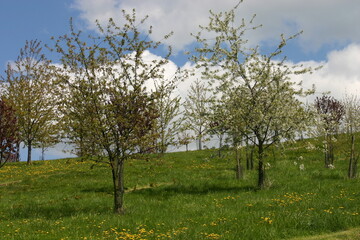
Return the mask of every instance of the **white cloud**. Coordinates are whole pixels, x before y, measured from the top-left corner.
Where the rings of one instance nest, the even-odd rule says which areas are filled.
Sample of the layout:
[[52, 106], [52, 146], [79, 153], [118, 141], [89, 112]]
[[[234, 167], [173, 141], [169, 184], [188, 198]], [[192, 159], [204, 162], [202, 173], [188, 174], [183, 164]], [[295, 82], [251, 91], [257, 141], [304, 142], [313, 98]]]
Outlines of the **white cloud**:
[[[330, 92], [330, 95], [340, 100], [347, 94], [360, 95], [360, 44], [351, 44], [343, 49], [330, 52], [327, 57], [326, 61], [319, 62], [313, 61], [299, 62], [305, 67], [311, 67], [314, 69], [322, 65], [322, 68], [316, 71], [311, 74], [297, 75], [292, 76], [292, 80], [297, 82], [302, 81], [304, 89], [311, 89], [314, 84], [316, 88], [316, 92], [315, 96], [321, 96], [322, 93]], [[186, 93], [191, 83], [196, 79], [201, 79], [201, 71], [197, 68], [195, 71], [195, 75], [180, 85], [181, 96], [186, 96]], [[188, 62], [181, 68], [186, 69], [194, 69], [194, 65]], [[315, 98], [310, 96], [309, 100], [311, 101]], [[291, 65], [294, 64], [290, 62], [287, 64]]]
[[315, 83], [317, 95], [321, 95], [321, 93], [330, 91], [330, 95], [331, 95], [338, 99], [342, 99], [345, 94], [352, 94], [356, 95], [360, 94], [360, 44], [352, 44], [343, 49], [330, 52], [327, 57], [327, 61], [321, 62], [310, 61], [300, 63], [306, 66], [316, 67], [322, 65], [322, 68], [310, 75], [296, 76], [296, 79], [303, 80], [304, 86], [309, 88], [313, 84]]
[[[342, 99], [346, 93], [349, 94], [360, 94], [360, 44], [351, 44], [340, 50], [335, 50], [329, 53], [326, 60], [321, 62], [312, 61], [300, 62], [304, 67], [310, 67], [315, 68], [322, 66], [320, 70], [316, 71], [312, 74], [296, 75], [292, 77], [294, 81], [303, 81], [303, 86], [306, 88], [311, 88], [314, 83], [316, 90], [316, 95], [319, 96], [324, 92], [330, 92], [331, 95], [338, 99]], [[184, 99], [186, 96], [192, 82], [193, 82], [197, 79], [201, 79], [201, 69], [195, 68], [194, 63], [186, 62], [181, 68], [182, 70], [193, 71], [194, 75], [191, 76], [178, 84], [175, 94], [180, 96]], [[163, 66], [165, 71], [164, 74], [165, 79], [173, 79], [178, 68], [175, 62], [170, 61], [165, 65]], [[162, 57], [154, 54], [146, 50], [143, 55], [144, 61], [150, 63], [154, 61], [154, 60], [159, 61]], [[289, 65], [294, 64], [290, 62]]]
[[[356, 23], [360, 21], [360, 5], [358, 0], [345, 0], [341, 1], [337, 0], [295, 0], [291, 1], [287, 0], [246, 0], [240, 5], [238, 16], [250, 19], [253, 14], [257, 14], [256, 23], [265, 25], [262, 29], [258, 30], [250, 37], [253, 42], [265, 41], [277, 39], [281, 33], [292, 34], [300, 30], [304, 30], [304, 34], [300, 38], [301, 43], [306, 49], [315, 51], [325, 44], [344, 44], [350, 42], [360, 42], [360, 28], [354, 27]], [[154, 26], [154, 32], [153, 36], [154, 40], [161, 40], [163, 36], [171, 31], [175, 32], [173, 37], [168, 41], [178, 50], [182, 49], [194, 40], [189, 33], [197, 33], [199, 30], [198, 26], [207, 24], [210, 9], [216, 11], [222, 11], [230, 9], [237, 4], [238, 0], [224, 0], [220, 2], [217, 0], [208, 0], [205, 2], [202, 0], [154, 0], [75, 0], [74, 7], [81, 11], [81, 16], [88, 24], [91, 29], [95, 27], [94, 22], [96, 18], [103, 23], [110, 17], [116, 17], [121, 16], [121, 9], [131, 10], [135, 8], [139, 16], [149, 15], [150, 17], [146, 24]]]
[[81, 11], [80, 17], [86, 21], [87, 23], [88, 28], [93, 29], [97, 28], [96, 27], [95, 20], [100, 20], [98, 21], [104, 22], [104, 20], [107, 20], [112, 17], [119, 15], [116, 10], [116, 0], [75, 0], [73, 5], [71, 6]]

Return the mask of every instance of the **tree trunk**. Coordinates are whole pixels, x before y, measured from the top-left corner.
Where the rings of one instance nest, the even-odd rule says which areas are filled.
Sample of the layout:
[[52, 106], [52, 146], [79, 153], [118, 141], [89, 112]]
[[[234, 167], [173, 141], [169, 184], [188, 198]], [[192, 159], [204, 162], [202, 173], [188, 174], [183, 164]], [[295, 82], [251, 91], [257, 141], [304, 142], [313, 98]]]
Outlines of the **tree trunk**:
[[352, 135], [351, 142], [351, 151], [349, 165], [348, 172], [348, 176], [350, 179], [355, 178], [356, 178], [357, 163], [357, 159], [355, 155], [355, 137], [356, 136]]
[[83, 158], [85, 154], [84, 153], [84, 145], [83, 140], [84, 142], [83, 137], [81, 133], [80, 138], [79, 145], [80, 149], [79, 150], [78, 155], [81, 159], [82, 162], [83, 160]]
[[222, 143], [222, 137], [223, 139], [222, 134], [220, 134], [219, 139], [219, 144], [218, 155], [219, 159], [221, 157]]
[[236, 160], [237, 164], [236, 169], [236, 179], [238, 179], [238, 180], [243, 178], [243, 170], [241, 164], [240, 154], [238, 148], [238, 146], [236, 146]]
[[29, 141], [28, 144], [27, 160], [27, 165], [31, 165], [32, 163], [31, 155], [32, 153], [32, 141]]
[[249, 159], [250, 161], [250, 170], [253, 170], [254, 168], [254, 148], [255, 150], [254, 146], [251, 146]]
[[258, 146], [258, 158], [259, 163], [258, 168], [258, 188], [260, 189], [264, 189], [265, 187], [265, 165], [263, 161], [263, 146], [260, 142]]
[[331, 139], [329, 149], [329, 161], [330, 165], [334, 166], [334, 144]]
[[198, 142], [199, 146], [199, 150], [202, 150], [202, 139], [203, 138], [199, 137]]
[[42, 147], [41, 154], [41, 160], [43, 160], [44, 162], [45, 158], [45, 149], [46, 148]]
[[260, 162], [259, 160], [258, 173], [258, 188], [260, 189], [264, 189], [265, 187], [265, 166], [262, 160]]
[[329, 167], [334, 164], [334, 146], [331, 134], [329, 137], [328, 153], [328, 163]]
[[254, 148], [255, 147], [251, 146], [247, 143], [246, 150], [246, 156], [247, 170], [253, 170], [254, 168], [254, 162], [253, 158]]
[[167, 148], [166, 143], [165, 145], [166, 140], [165, 142], [165, 137], [162, 133], [162, 136], [160, 137], [160, 141], [159, 145], [160, 145], [159, 147], [158, 144], [156, 144], [156, 139], [153, 141], [155, 141], [153, 145], [156, 146], [158, 146], [156, 151], [159, 152], [161, 153], [159, 154], [164, 154], [166, 152]]
[[330, 142], [328, 134], [325, 134], [325, 152], [324, 150], [325, 154], [325, 167], [328, 168], [329, 168], [330, 162], [330, 150], [329, 152], [330, 146]]
[[112, 169], [113, 180], [114, 190], [114, 213], [119, 214], [124, 214], [124, 209], [123, 205], [124, 197], [124, 178], [123, 174], [124, 170], [124, 159], [116, 159], [114, 162]]
[[249, 141], [246, 137], [245, 143], [246, 145], [246, 151], [245, 149], [246, 157], [246, 164], [247, 170], [251, 170], [250, 150]]
[[333, 167], [334, 163], [334, 158], [335, 160], [334, 151], [334, 143], [330, 134], [326, 134], [325, 139], [325, 167], [328, 168], [332, 165]]
[[19, 162], [20, 160], [20, 142], [18, 142], [16, 146], [17, 150], [16, 148], [16, 162]]

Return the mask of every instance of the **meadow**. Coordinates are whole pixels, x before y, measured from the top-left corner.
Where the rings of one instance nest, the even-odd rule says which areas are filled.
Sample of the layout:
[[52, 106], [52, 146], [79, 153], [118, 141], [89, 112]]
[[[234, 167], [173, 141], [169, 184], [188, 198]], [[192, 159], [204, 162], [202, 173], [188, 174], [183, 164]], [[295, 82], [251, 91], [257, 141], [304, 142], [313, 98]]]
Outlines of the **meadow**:
[[268, 155], [267, 176], [269, 188], [262, 190], [256, 188], [257, 170], [246, 171], [243, 180], [235, 180], [235, 160], [231, 151], [224, 151], [222, 157], [217, 157], [217, 150], [211, 150], [169, 153], [162, 156], [155, 155], [142, 159], [129, 160], [126, 164], [125, 172], [126, 190], [125, 201], [126, 215], [113, 215], [113, 193], [110, 167], [105, 165], [75, 158], [46, 161], [36, 161], [29, 167], [24, 162], [7, 164], [0, 171], [0, 239], [162, 239], [318, 239], [360, 239], [360, 232], [356, 227], [360, 226], [360, 179], [347, 179], [348, 153], [349, 145], [340, 141], [336, 150], [335, 169], [324, 168], [323, 154], [320, 148], [321, 141], [305, 140], [286, 144], [284, 148], [277, 148]]

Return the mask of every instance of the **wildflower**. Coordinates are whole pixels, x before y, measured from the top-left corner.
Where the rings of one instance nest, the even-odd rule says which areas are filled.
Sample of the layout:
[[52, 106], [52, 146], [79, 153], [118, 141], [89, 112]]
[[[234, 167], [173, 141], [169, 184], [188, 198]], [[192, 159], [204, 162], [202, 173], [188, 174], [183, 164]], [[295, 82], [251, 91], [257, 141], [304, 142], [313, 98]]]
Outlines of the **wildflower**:
[[210, 239], [220, 239], [221, 235], [215, 233], [211, 233], [209, 234], [205, 233], [204, 236], [205, 234], [205, 238]]
[[335, 167], [335, 166], [331, 164], [327, 166], [329, 167], [327, 168], [334, 169]]
[[305, 170], [304, 164], [300, 164], [299, 168], [301, 171]]
[[261, 219], [265, 222], [269, 224], [272, 224], [273, 222], [273, 220], [268, 217], [261, 217]]
[[325, 209], [324, 212], [326, 212], [330, 214], [334, 213], [329, 209]]
[[305, 148], [308, 150], [315, 150], [316, 148], [314, 145], [309, 142], [307, 142], [307, 144]]

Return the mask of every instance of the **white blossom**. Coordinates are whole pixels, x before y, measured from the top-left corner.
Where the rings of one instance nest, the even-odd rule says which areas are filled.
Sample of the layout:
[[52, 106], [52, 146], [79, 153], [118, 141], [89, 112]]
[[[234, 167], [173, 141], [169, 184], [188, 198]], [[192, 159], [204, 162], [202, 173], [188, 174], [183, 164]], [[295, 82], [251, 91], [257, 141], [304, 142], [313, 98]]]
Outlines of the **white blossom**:
[[299, 168], [301, 171], [305, 170], [305, 168], [304, 164], [300, 164]]

